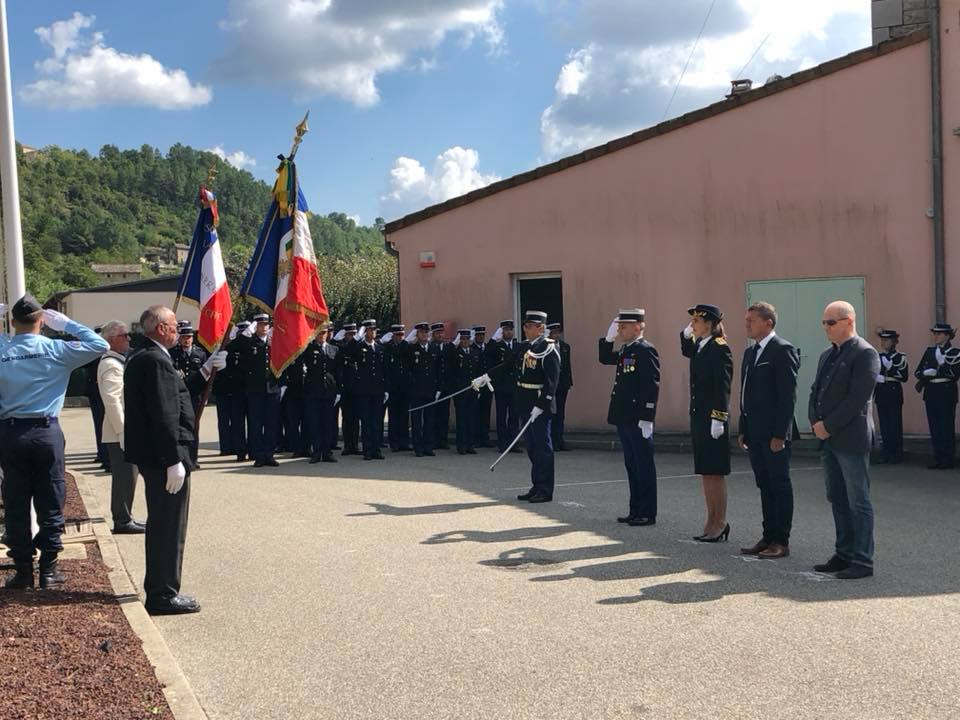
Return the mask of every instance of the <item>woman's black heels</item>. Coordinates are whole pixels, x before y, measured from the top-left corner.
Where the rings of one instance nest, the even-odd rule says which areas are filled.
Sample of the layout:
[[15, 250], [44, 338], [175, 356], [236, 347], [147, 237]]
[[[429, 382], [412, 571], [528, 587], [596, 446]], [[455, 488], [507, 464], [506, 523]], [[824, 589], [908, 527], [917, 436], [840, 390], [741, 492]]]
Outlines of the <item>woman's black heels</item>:
[[708, 535], [695, 536], [694, 539], [700, 542], [708, 543], [727, 542], [730, 534], [730, 526], [729, 522], [717, 536], [706, 536]]

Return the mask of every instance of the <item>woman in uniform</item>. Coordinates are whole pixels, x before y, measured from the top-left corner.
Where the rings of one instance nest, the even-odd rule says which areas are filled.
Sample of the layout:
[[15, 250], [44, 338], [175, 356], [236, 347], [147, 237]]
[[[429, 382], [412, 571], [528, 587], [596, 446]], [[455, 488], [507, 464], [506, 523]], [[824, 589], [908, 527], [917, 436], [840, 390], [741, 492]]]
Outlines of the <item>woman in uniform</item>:
[[702, 476], [707, 515], [703, 533], [693, 538], [702, 542], [727, 541], [731, 527], [726, 521], [727, 494], [725, 477], [730, 473], [730, 459], [728, 411], [733, 365], [731, 351], [725, 339], [721, 311], [715, 305], [699, 304], [687, 310], [692, 320], [682, 333], [681, 348], [683, 355], [690, 358], [690, 413], [695, 472]]

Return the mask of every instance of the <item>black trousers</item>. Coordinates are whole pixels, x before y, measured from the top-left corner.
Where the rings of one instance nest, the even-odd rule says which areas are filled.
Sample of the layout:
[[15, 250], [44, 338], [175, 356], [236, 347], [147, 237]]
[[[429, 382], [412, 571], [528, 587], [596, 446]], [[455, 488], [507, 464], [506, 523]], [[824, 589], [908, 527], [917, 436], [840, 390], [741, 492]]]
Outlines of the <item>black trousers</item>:
[[132, 506], [134, 501], [138, 468], [134, 465], [126, 461], [119, 443], [105, 443], [104, 446], [109, 455], [111, 467], [111, 511], [114, 527], [128, 523], [132, 520]]
[[307, 450], [312, 458], [318, 458], [331, 453], [335, 444], [336, 436], [334, 424], [334, 398], [324, 398], [306, 397], [304, 403], [304, 437]]
[[503, 452], [516, 436], [519, 430], [519, 425], [517, 411], [514, 404], [514, 393], [495, 392], [496, 406], [496, 420], [497, 444], [499, 451]]
[[458, 451], [466, 451], [474, 448], [477, 397], [477, 393], [471, 390], [461, 394], [454, 398], [456, 417], [456, 445]]
[[903, 459], [903, 435], [902, 402], [881, 402], [878, 398], [877, 407], [883, 450], [883, 458], [889, 462], [897, 462]]
[[[59, 553], [63, 546], [61, 538], [64, 528], [63, 506], [65, 497], [64, 472], [64, 456], [65, 440], [58, 423], [54, 417], [48, 425], [40, 425], [35, 421], [0, 421], [0, 466], [3, 470], [2, 495], [4, 504], [8, 554], [17, 563], [30, 563], [36, 550], [47, 553]], [[39, 531], [35, 537], [31, 537], [30, 514], [31, 502], [36, 510]]]
[[[434, 415], [431, 407], [424, 410], [419, 410], [410, 414], [412, 444], [415, 452], [423, 452], [432, 451], [434, 439], [434, 429], [433, 425]], [[411, 408], [426, 404], [432, 401], [435, 396], [431, 394], [423, 395], [413, 394], [410, 398]]]
[[792, 485], [789, 471], [791, 455], [791, 446], [788, 442], [781, 452], [773, 452], [769, 446], [769, 440], [759, 440], [751, 441], [747, 439], [751, 464], [760, 493], [763, 519], [763, 541], [788, 546], [792, 525], [794, 503]]
[[236, 452], [233, 445], [234, 439], [232, 426], [233, 416], [233, 394], [220, 393], [216, 395], [216, 402], [218, 433], [219, 451], [223, 454], [233, 454]]
[[490, 416], [493, 399], [493, 394], [488, 388], [484, 388], [480, 392], [477, 399], [476, 408], [476, 414], [474, 440], [476, 445], [481, 446], [488, 446], [490, 441], [489, 437], [491, 424]]
[[295, 455], [305, 455], [306, 453], [303, 429], [304, 419], [304, 399], [301, 393], [289, 390], [285, 393], [284, 402], [284, 428], [287, 450]]
[[383, 402], [383, 394], [363, 394], [354, 396], [355, 405], [360, 421], [363, 435], [362, 440], [364, 457], [373, 457], [379, 453], [382, 436]]
[[409, 411], [410, 403], [408, 393], [395, 390], [391, 390], [388, 406], [389, 413], [388, 434], [389, 447], [393, 450], [405, 450], [410, 448], [410, 426]]
[[622, 445], [629, 486], [629, 516], [657, 518], [657, 477], [654, 459], [653, 438], [645, 439], [640, 429], [636, 424], [632, 424], [618, 425], [617, 429]]
[[449, 445], [449, 425], [451, 401], [448, 399], [430, 408], [434, 415], [434, 446], [437, 448], [447, 448]]
[[247, 430], [248, 418], [248, 408], [247, 395], [243, 392], [239, 392], [232, 395], [231, 410], [232, 451], [238, 456], [247, 454], [249, 449], [248, 446], [248, 434]]
[[938, 464], [952, 467], [955, 463], [955, 448], [956, 444], [955, 431], [957, 396], [956, 384], [951, 383], [929, 384], [924, 393], [925, 405], [935, 462]]
[[[532, 490], [552, 498], [555, 483], [554, 466], [554, 456], [550, 431], [551, 423], [551, 416], [550, 412], [544, 412], [534, 421], [527, 430], [525, 435], [528, 457], [531, 463], [531, 474]], [[519, 419], [525, 424], [529, 418], [529, 414], [525, 414]]]
[[265, 460], [273, 457], [277, 447], [280, 422], [280, 398], [279, 393], [248, 393], [247, 398], [248, 405], [249, 431], [248, 443], [250, 456], [256, 460]]
[[352, 393], [344, 393], [341, 397], [340, 407], [342, 416], [342, 430], [344, 445], [344, 450], [354, 451], [355, 452], [359, 451], [360, 435], [360, 416], [357, 408], [356, 395]]
[[181, 585], [181, 573], [188, 518], [190, 487], [191, 478], [189, 472], [182, 488], [177, 494], [172, 495], [166, 491], [167, 468], [148, 468], [140, 467], [140, 471], [144, 479], [145, 493], [148, 515], [145, 539], [145, 577], [143, 586], [146, 596], [146, 605], [163, 604], [179, 593]]
[[565, 424], [565, 409], [569, 388], [557, 389], [556, 397], [557, 411], [552, 418], [551, 429], [553, 444], [555, 448], [561, 448], [565, 446], [564, 436]]

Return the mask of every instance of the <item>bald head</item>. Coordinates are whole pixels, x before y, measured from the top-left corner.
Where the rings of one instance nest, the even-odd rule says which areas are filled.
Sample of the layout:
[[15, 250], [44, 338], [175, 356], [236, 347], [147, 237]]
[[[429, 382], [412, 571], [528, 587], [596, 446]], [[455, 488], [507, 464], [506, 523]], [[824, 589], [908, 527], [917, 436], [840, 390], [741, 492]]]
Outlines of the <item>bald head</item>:
[[141, 314], [140, 323], [145, 335], [167, 348], [172, 348], [177, 342], [176, 316], [172, 310], [162, 305], [156, 305], [148, 308]]
[[839, 345], [856, 335], [856, 315], [854, 307], [847, 301], [835, 301], [828, 304], [824, 310], [822, 322], [824, 331], [829, 341], [835, 345]]
[[856, 317], [855, 308], [849, 303], [845, 301], [833, 301], [825, 308], [825, 317], [829, 316], [836, 319], [849, 318], [855, 321]]

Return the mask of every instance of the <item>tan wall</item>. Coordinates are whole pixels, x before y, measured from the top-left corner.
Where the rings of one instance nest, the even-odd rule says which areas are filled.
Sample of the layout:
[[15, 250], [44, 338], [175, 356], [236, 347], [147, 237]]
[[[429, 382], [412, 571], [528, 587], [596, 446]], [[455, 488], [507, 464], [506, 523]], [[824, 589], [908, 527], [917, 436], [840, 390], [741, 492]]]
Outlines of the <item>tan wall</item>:
[[[688, 320], [685, 309], [695, 302], [715, 302], [728, 313], [730, 341], [739, 360], [746, 343], [741, 321], [747, 281], [817, 277], [864, 276], [869, 327], [860, 331], [872, 341], [877, 326], [896, 327], [902, 334], [901, 347], [915, 363], [928, 341], [933, 309], [930, 221], [924, 214], [930, 203], [928, 44], [921, 42], [726, 113], [425, 220], [389, 236], [400, 253], [402, 321], [448, 320], [459, 326], [481, 321], [490, 326], [513, 313], [511, 273], [559, 271], [563, 277], [566, 340], [572, 344], [576, 386], [568, 404], [568, 426], [604, 427], [612, 371], [597, 364], [596, 344], [618, 307], [644, 306], [648, 317], [647, 337], [661, 350], [663, 377], [658, 426], [664, 429], [687, 429], [687, 363], [679, 353], [678, 333]], [[926, 432], [922, 407], [910, 384], [905, 412], [906, 432]], [[951, 254], [951, 303], [960, 302], [960, 258]], [[960, 173], [955, 166], [947, 199], [956, 215]], [[418, 252], [436, 251], [436, 269], [419, 269]], [[954, 114], [947, 127], [960, 126], [960, 99], [951, 93]], [[960, 78], [952, 55], [944, 80]], [[960, 30], [951, 31], [948, 42], [960, 41]], [[805, 403], [808, 389], [799, 388], [799, 399]]]
[[[74, 293], [66, 297], [64, 311], [71, 318], [89, 327], [95, 327], [111, 320], [121, 320], [130, 326], [139, 321], [140, 314], [151, 305], [160, 304], [171, 307], [175, 298], [175, 292], [134, 292], [118, 293]], [[177, 313], [178, 319], [190, 320], [196, 328], [199, 318], [197, 308], [187, 303], [181, 303]]]

